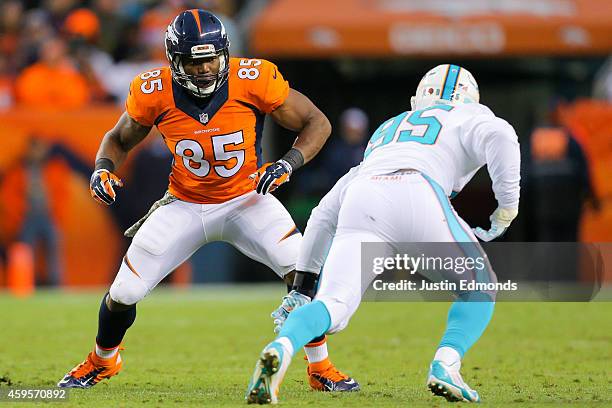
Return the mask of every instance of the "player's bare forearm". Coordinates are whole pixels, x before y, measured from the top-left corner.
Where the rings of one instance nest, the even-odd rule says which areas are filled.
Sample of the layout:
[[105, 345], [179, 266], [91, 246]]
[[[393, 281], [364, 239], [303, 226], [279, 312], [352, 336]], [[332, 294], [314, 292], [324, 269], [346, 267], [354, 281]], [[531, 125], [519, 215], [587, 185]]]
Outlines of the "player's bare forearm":
[[151, 127], [145, 126], [140, 124], [134, 120], [125, 112], [124, 112], [114, 127], [106, 133], [101, 143], [96, 156], [96, 162], [100, 159], [110, 159], [116, 168], [120, 167], [125, 160], [129, 151], [144, 139], [150, 131]]
[[127, 151], [125, 151], [117, 140], [116, 134], [113, 130], [109, 130], [105, 135], [101, 143], [96, 156], [96, 162], [99, 162], [100, 159], [108, 159], [113, 163], [114, 167], [112, 170], [119, 168], [124, 161], [127, 156]]
[[304, 158], [304, 162], [306, 163], [316, 156], [322, 148], [329, 137], [331, 133], [331, 125], [325, 115], [317, 109], [318, 114], [313, 117], [300, 132], [293, 146], [301, 152]]
[[301, 152], [306, 163], [312, 159], [321, 149], [331, 134], [331, 124], [325, 115], [304, 95], [295, 90], [290, 89], [289, 95], [283, 104], [276, 109], [271, 115], [278, 124], [290, 130], [299, 132], [298, 136], [293, 146]]

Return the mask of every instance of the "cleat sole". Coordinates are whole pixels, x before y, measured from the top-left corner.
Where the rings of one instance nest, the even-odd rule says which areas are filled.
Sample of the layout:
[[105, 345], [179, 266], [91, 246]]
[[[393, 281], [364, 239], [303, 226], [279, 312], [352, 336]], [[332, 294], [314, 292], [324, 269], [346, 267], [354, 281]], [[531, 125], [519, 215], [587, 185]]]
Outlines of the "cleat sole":
[[460, 397], [455, 394], [456, 391], [460, 394], [460, 390], [454, 390], [452, 386], [443, 382], [431, 381], [428, 384], [429, 390], [435, 395], [443, 397], [450, 402], [470, 402], [462, 396]]
[[277, 356], [269, 352], [263, 352], [258, 363], [261, 371], [259, 378], [247, 397], [247, 404], [271, 404], [271, 397], [270, 376], [277, 372], [280, 366], [280, 362]]

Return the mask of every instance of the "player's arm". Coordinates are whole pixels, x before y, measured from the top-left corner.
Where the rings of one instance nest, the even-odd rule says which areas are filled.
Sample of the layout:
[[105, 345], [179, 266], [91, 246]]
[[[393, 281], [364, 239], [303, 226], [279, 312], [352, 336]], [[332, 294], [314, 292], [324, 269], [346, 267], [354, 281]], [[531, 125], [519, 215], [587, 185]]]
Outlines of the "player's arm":
[[341, 206], [343, 193], [348, 184], [358, 173], [359, 166], [355, 166], [337, 182], [331, 190], [323, 197], [318, 205], [313, 209], [304, 233], [296, 265], [296, 270], [291, 292], [282, 298], [281, 305], [272, 312], [271, 316], [274, 320], [275, 332], [279, 332], [290, 312], [301, 306], [310, 302], [315, 296], [318, 285], [319, 275], [335, 234], [338, 221], [338, 216]]
[[274, 121], [284, 128], [298, 132], [298, 136], [291, 149], [277, 162], [268, 164], [255, 175], [256, 192], [263, 194], [273, 190], [281, 184], [287, 181], [292, 172], [311, 160], [321, 149], [331, 134], [331, 124], [327, 118], [314, 104], [308, 97], [293, 89], [289, 89], [288, 95], [284, 102], [274, 110], [270, 114]]
[[144, 139], [150, 131], [151, 127], [142, 125], [133, 119], [125, 111], [114, 127], [105, 134], [99, 148], [96, 156], [95, 169], [90, 181], [90, 191], [93, 198], [102, 203], [108, 205], [112, 204], [115, 200], [116, 194], [113, 187], [121, 187], [123, 182], [113, 173], [115, 169], [121, 166], [125, 160], [129, 151]]
[[306, 163], [316, 156], [323, 146], [331, 134], [331, 125], [328, 119], [314, 104], [309, 98], [294, 89], [290, 89], [289, 94], [284, 103], [270, 114], [276, 123], [285, 128], [294, 131], [299, 132], [292, 148], [299, 151], [303, 159], [302, 164]]
[[[358, 174], [359, 166], [355, 166], [339, 179], [333, 187], [321, 200], [317, 206], [313, 209], [309, 218], [305, 229], [296, 264], [296, 269], [298, 272], [306, 272], [318, 275], [324, 263], [333, 238], [336, 232], [338, 220], [338, 215], [341, 207], [343, 194], [348, 185]], [[295, 285], [294, 289], [302, 289]]]
[[111, 161], [113, 165], [111, 171], [121, 166], [127, 157], [127, 153], [145, 138], [151, 129], [151, 127], [142, 125], [133, 119], [125, 111], [114, 127], [106, 133], [102, 141], [96, 156], [96, 167], [98, 161], [106, 159]]
[[473, 232], [483, 241], [490, 241], [502, 235], [518, 214], [520, 191], [520, 150], [517, 136], [511, 125], [497, 118], [494, 122], [482, 126], [481, 130], [484, 134], [479, 143], [479, 152], [483, 157], [492, 181], [492, 185], [498, 207], [490, 217], [491, 227], [488, 231], [478, 227]]
[[351, 170], [338, 180], [332, 189], [326, 194], [312, 211], [305, 229], [296, 264], [296, 271], [292, 289], [311, 298], [314, 298], [318, 282], [318, 278], [335, 234], [344, 190], [350, 181], [357, 175], [359, 166], [355, 166]]

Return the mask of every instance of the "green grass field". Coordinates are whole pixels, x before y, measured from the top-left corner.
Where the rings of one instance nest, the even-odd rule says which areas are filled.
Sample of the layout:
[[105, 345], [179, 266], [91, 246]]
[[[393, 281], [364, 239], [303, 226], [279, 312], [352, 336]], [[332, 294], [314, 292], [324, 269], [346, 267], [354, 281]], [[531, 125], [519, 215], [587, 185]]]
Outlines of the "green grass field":
[[[59, 406], [107, 407], [112, 406], [244, 406], [243, 395], [258, 353], [273, 336], [269, 313], [278, 303], [283, 289], [279, 286], [223, 287], [184, 291], [158, 290], [138, 306], [138, 318], [125, 338], [124, 369], [121, 374], [90, 389], [70, 391], [69, 402]], [[612, 406], [612, 302], [589, 303], [499, 303], [492, 322], [484, 336], [465, 358], [463, 371], [465, 380], [479, 391], [486, 406], [552, 406], [556, 404], [573, 404], [577, 406]], [[448, 303], [364, 303], [347, 329], [330, 339], [330, 354], [335, 364], [361, 382], [362, 392], [346, 395], [316, 393], [308, 390], [302, 351], [294, 360], [281, 390], [281, 404], [285, 406], [355, 406], [443, 406], [449, 403], [429, 394], [424, 383], [429, 363], [444, 327]], [[9, 381], [16, 387], [51, 387], [92, 349], [96, 331], [98, 307], [103, 291], [82, 293], [41, 292], [31, 299], [19, 300], [0, 293], [0, 387], [7, 387]]]

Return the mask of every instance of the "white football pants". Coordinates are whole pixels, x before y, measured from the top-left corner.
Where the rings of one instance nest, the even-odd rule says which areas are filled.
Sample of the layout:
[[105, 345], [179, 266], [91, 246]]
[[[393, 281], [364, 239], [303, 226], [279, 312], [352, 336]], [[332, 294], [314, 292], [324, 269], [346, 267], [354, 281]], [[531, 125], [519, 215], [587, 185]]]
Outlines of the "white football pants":
[[[469, 242], [485, 256], [467, 223], [460, 218], [437, 183], [416, 171], [402, 171], [386, 175], [359, 175], [357, 166], [341, 179], [313, 211], [304, 234], [303, 243], [298, 257], [297, 270], [316, 272], [323, 266], [316, 298], [325, 304], [331, 316], [330, 334], [342, 330], [359, 306], [363, 292], [368, 287], [361, 282], [371, 282], [375, 276], [371, 270], [362, 271], [361, 258], [361, 243], [376, 242], [390, 243], [382, 256], [392, 256], [395, 249], [392, 243], [405, 242]], [[457, 256], [465, 253], [457, 246]], [[494, 275], [487, 277], [488, 281], [495, 279]], [[493, 274], [489, 264], [489, 273]]]
[[280, 277], [295, 269], [295, 264], [301, 240], [301, 236], [288, 212], [280, 202], [272, 195], [260, 195], [253, 191], [224, 203], [218, 204], [198, 204], [177, 200], [154, 211], [137, 232], [123, 260], [118, 273], [110, 289], [110, 296], [116, 302], [127, 305], [135, 304], [146, 296], [160, 281], [207, 242], [224, 241], [230, 243], [245, 255], [268, 266]]

